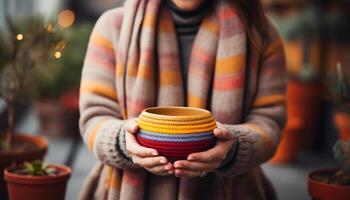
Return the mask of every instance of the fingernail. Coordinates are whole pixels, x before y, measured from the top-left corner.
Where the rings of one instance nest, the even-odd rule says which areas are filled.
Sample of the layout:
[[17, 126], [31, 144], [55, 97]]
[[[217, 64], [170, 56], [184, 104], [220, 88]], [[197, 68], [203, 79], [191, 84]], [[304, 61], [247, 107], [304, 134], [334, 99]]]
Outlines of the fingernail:
[[170, 174], [173, 174], [174, 172], [172, 170], [167, 172]]
[[161, 164], [165, 164], [166, 163], [166, 159], [161, 159], [160, 162]]
[[164, 169], [166, 170], [170, 170], [172, 168], [169, 166], [165, 166]]
[[154, 156], [158, 155], [157, 152], [152, 152], [153, 157]]
[[188, 160], [192, 161], [190, 160], [194, 160], [195, 159], [191, 156], [189, 156], [188, 159]]

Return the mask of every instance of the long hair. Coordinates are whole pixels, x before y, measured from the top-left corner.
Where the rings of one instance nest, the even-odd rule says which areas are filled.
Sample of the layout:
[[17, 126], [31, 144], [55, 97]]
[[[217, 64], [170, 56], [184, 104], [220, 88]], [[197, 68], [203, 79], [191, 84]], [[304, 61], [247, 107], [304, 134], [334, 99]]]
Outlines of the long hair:
[[263, 39], [267, 37], [268, 35], [267, 30], [268, 32], [268, 21], [264, 10], [262, 5], [261, 0], [233, 0], [239, 9], [240, 15], [244, 24], [248, 37], [249, 40], [253, 45], [256, 48], [260, 51], [262, 51], [263, 45]]

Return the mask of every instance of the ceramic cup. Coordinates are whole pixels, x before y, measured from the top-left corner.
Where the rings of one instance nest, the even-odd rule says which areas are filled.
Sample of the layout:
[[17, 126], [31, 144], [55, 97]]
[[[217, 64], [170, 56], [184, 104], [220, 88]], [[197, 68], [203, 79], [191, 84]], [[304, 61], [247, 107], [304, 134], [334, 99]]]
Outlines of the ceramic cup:
[[143, 146], [156, 149], [160, 155], [166, 156], [168, 160], [172, 161], [187, 159], [187, 156], [192, 153], [199, 152], [207, 150], [215, 145], [216, 139], [212, 132], [216, 127], [216, 121], [210, 112], [203, 109], [187, 107], [152, 107], [144, 110], [139, 116], [137, 122], [140, 128], [139, 132], [137, 134], [137, 141]]

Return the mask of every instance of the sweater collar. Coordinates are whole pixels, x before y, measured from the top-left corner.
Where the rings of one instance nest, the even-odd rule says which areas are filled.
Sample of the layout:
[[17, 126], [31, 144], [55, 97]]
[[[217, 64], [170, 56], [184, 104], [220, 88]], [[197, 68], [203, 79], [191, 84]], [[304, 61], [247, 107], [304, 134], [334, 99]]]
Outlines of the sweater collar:
[[211, 0], [204, 0], [203, 2], [197, 9], [189, 11], [185, 11], [178, 8], [172, 1], [173, 0], [166, 0], [166, 3], [170, 9], [173, 19], [175, 27], [177, 33], [182, 34], [194, 34], [197, 32], [202, 21], [205, 16], [211, 8]]

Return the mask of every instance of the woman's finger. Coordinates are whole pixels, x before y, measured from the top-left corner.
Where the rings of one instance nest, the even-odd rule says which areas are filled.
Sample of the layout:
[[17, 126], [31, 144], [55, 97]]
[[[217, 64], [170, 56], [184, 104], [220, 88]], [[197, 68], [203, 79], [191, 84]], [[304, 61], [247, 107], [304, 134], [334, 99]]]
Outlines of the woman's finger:
[[163, 175], [169, 175], [174, 173], [174, 170], [172, 165], [169, 161], [167, 164], [163, 165], [156, 166], [151, 168], [145, 168], [149, 171], [154, 174], [165, 176]]
[[212, 170], [210, 169], [215, 168], [215, 166], [211, 166], [211, 163], [200, 162], [184, 160], [179, 160], [181, 161], [176, 161], [174, 164], [174, 168], [177, 169], [189, 170], [196, 171], [206, 170], [207, 171]]
[[228, 130], [220, 128], [215, 128], [213, 132], [214, 136], [220, 139], [223, 139], [228, 140], [233, 139], [233, 136]]
[[127, 132], [125, 135], [126, 144], [126, 148], [129, 153], [133, 155], [135, 155], [139, 157], [144, 157], [157, 156], [158, 154], [158, 153], [155, 149], [143, 147], [137, 142], [136, 137], [132, 134]]
[[131, 133], [137, 133], [137, 132], [139, 128], [139, 127], [137, 123], [134, 119], [130, 119], [126, 124], [126, 130]]
[[162, 156], [152, 157], [147, 157], [143, 158], [136, 156], [133, 155], [132, 158], [133, 163], [145, 168], [152, 168], [156, 166], [159, 166], [167, 164], [168, 162], [166, 158]]
[[182, 176], [189, 177], [200, 177], [202, 173], [201, 169], [200, 171], [187, 170], [179, 169], [175, 169], [175, 176], [180, 177], [184, 177]]
[[216, 145], [212, 148], [206, 151], [191, 154], [188, 156], [188, 160], [193, 161], [202, 162], [206, 162], [221, 161], [225, 159], [233, 144], [233, 140], [218, 140]]

